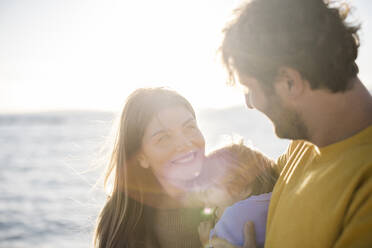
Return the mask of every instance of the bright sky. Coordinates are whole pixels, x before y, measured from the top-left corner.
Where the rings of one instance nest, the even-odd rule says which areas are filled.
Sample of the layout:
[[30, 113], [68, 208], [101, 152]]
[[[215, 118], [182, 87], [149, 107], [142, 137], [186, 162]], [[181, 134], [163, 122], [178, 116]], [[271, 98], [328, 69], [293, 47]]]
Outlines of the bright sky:
[[[0, 112], [80, 109], [119, 110], [128, 94], [138, 87], [159, 86], [168, 86], [178, 91], [191, 101], [196, 109], [226, 107], [243, 103], [243, 96], [238, 90], [226, 86], [224, 72], [216, 59], [216, 52], [220, 39], [220, 31], [238, 0], [144, 0], [140, 1], [128, 0], [3, 0], [0, 3]], [[372, 2], [367, 0], [349, 0], [355, 8], [354, 15], [364, 25], [361, 34], [361, 47], [358, 60], [361, 80], [372, 90], [372, 72], [369, 68], [372, 48], [372, 18], [367, 14], [372, 12]]]

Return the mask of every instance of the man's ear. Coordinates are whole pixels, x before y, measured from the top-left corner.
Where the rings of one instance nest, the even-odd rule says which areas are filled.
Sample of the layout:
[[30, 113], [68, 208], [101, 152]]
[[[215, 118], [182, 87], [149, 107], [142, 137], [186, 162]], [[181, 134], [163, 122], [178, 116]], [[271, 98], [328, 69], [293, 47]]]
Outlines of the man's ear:
[[143, 154], [142, 153], [138, 155], [137, 159], [139, 164], [142, 168], [146, 169], [150, 167], [150, 165], [147, 158], [147, 157]]
[[300, 72], [290, 67], [280, 67], [278, 71], [278, 75], [276, 80], [275, 87], [278, 94], [282, 96], [283, 99], [287, 99], [289, 100], [293, 99], [297, 99], [302, 96], [305, 90], [307, 85], [307, 81], [303, 79], [303, 78]]

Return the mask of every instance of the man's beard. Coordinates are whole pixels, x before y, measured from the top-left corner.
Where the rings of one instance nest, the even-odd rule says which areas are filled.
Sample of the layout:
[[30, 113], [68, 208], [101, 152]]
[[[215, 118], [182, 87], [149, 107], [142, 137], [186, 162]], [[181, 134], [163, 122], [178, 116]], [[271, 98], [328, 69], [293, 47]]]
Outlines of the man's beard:
[[300, 114], [295, 110], [289, 107], [284, 105], [277, 95], [273, 94], [268, 97], [269, 103], [265, 113], [270, 119], [273, 123], [275, 130], [276, 135], [280, 138], [295, 140], [300, 139], [305, 140], [309, 140], [309, 136], [308, 129]]

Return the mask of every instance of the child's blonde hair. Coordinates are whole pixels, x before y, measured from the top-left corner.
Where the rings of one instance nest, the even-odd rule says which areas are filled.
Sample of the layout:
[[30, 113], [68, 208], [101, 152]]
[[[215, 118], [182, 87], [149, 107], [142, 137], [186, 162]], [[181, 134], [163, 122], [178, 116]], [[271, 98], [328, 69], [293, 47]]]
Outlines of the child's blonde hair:
[[246, 146], [241, 142], [237, 144], [232, 144], [216, 150], [209, 154], [207, 160], [212, 163], [210, 169], [220, 174], [212, 179], [213, 183], [214, 184], [223, 188], [232, 196], [242, 193], [245, 190], [249, 190], [251, 195], [257, 195], [267, 193], [272, 191], [278, 176], [273, 167], [275, 165], [273, 161], [268, 158], [261, 153]]

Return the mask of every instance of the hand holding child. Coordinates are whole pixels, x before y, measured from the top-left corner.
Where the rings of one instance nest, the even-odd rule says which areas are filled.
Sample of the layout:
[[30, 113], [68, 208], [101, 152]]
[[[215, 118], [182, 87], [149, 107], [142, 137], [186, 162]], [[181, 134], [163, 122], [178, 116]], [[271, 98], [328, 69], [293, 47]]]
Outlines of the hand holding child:
[[206, 247], [209, 242], [209, 238], [210, 232], [212, 228], [213, 225], [212, 225], [211, 221], [204, 221], [199, 224], [198, 231], [200, 240], [204, 248], [205, 247]]
[[254, 223], [250, 221], [247, 221], [244, 227], [244, 246], [242, 247], [235, 246], [231, 244], [227, 241], [223, 239], [217, 237], [213, 237], [210, 243], [213, 248], [257, 248], [256, 241], [256, 236], [255, 232]]

